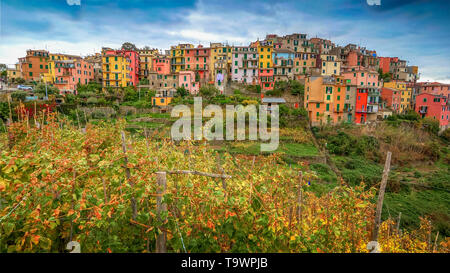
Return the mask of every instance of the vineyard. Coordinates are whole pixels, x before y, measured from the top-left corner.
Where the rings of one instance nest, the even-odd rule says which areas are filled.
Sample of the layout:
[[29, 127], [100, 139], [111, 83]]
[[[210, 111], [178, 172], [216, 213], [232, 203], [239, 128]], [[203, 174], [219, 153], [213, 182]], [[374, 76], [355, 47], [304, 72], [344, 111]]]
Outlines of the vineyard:
[[[351, 188], [345, 181], [329, 192], [319, 196], [310, 191], [310, 185], [317, 182], [317, 176], [304, 164], [295, 169], [280, 163], [279, 155], [257, 156], [232, 155], [215, 151], [204, 142], [174, 142], [164, 137], [164, 131], [141, 135], [124, 133], [125, 120], [112, 123], [87, 124], [86, 128], [80, 128], [58, 115], [46, 113], [35, 119], [23, 114], [19, 121], [9, 125], [0, 136], [0, 252], [67, 252], [66, 245], [73, 240], [80, 243], [82, 252], [158, 252], [162, 249], [168, 252], [185, 253], [208, 252], [369, 252], [366, 245], [371, 241], [376, 205], [377, 187], [368, 188], [362, 184]], [[395, 219], [388, 219], [381, 224], [378, 239], [380, 252], [449, 252], [450, 239], [437, 237], [432, 232], [429, 219], [423, 218], [419, 229], [410, 231], [402, 230], [397, 227]], [[165, 246], [157, 246], [162, 237]]]

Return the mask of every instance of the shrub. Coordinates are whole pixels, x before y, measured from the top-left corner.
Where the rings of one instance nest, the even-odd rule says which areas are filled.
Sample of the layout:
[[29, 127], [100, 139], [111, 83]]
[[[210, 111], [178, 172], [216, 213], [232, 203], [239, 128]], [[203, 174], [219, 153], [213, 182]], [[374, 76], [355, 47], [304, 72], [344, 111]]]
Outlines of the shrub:
[[88, 104], [96, 104], [98, 103], [98, 99], [95, 97], [89, 97], [86, 102]]
[[11, 94], [11, 98], [15, 100], [19, 101], [19, 100], [23, 102], [23, 100], [24, 102], [27, 95], [29, 93], [25, 91], [17, 91], [12, 93]]
[[219, 94], [220, 92], [214, 85], [208, 84], [209, 85], [202, 86], [199, 91], [199, 92], [202, 97], [209, 98], [213, 97]]

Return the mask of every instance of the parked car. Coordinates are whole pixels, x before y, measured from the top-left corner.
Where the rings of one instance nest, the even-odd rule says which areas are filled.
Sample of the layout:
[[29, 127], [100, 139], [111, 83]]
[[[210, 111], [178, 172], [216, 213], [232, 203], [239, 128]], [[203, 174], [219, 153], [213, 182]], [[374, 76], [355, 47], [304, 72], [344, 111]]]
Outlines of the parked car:
[[24, 85], [19, 85], [16, 87], [20, 90], [33, 90], [33, 87]]

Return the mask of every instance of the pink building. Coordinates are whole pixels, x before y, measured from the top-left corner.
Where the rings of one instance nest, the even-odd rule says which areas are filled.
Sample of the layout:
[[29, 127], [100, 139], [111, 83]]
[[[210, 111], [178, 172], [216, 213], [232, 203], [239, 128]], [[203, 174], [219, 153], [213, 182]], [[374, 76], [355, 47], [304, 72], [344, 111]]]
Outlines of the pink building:
[[427, 93], [423, 93], [416, 96], [416, 102], [415, 111], [423, 117], [429, 117], [435, 120], [438, 120], [440, 127], [444, 129], [448, 127], [449, 122], [450, 110], [450, 103], [448, 98], [440, 95], [436, 95]]
[[168, 57], [164, 56], [156, 56], [158, 57], [154, 57], [152, 61], [152, 67], [157, 74], [166, 75], [170, 74], [170, 60]]
[[200, 91], [199, 90], [200, 87], [198, 82], [195, 82], [195, 73], [192, 71], [180, 71], [179, 74], [179, 86], [184, 88], [189, 91], [190, 94], [196, 94]]
[[55, 74], [54, 85], [59, 89], [61, 93], [76, 93], [78, 83], [79, 84], [86, 84], [94, 79], [94, 70], [93, 66], [89, 63], [82, 59], [77, 59], [75, 60], [60, 60], [54, 61], [54, 66]]

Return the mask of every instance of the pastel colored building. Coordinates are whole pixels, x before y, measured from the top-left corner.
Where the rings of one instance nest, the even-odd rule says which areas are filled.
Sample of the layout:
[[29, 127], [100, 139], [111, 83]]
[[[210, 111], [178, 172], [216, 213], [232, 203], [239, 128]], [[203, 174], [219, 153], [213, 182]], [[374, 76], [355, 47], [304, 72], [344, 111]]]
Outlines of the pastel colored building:
[[139, 59], [139, 80], [143, 80], [144, 79], [148, 76], [150, 71], [153, 71], [153, 58], [158, 55], [159, 55], [159, 53], [158, 49], [153, 48], [153, 49], [148, 48], [138, 49]]
[[188, 90], [190, 94], [197, 94], [199, 91], [200, 86], [199, 82], [194, 81], [196, 80], [195, 73], [192, 71], [180, 71], [179, 74], [179, 87], [183, 87], [187, 90]]
[[294, 75], [309, 75], [318, 74], [314, 76], [320, 75], [320, 71], [317, 67], [317, 54], [313, 52], [304, 52], [300, 53], [295, 53], [294, 62]]
[[103, 80], [102, 84], [104, 89], [109, 87], [116, 88], [130, 86], [137, 86], [139, 79], [139, 57], [138, 53], [134, 51], [120, 50], [116, 50], [105, 48], [102, 51], [102, 64]]
[[44, 76], [43, 80], [49, 84], [53, 84], [55, 81], [56, 76], [55, 71], [55, 62], [59, 61], [72, 60], [79, 60], [83, 59], [79, 56], [71, 55], [56, 53], [50, 53], [50, 55], [48, 63], [48, 72], [44, 74]]
[[353, 50], [349, 52], [347, 56], [347, 60], [346, 65], [349, 66], [362, 66], [363, 62], [363, 55], [359, 52], [355, 50]]
[[259, 41], [257, 49], [259, 54], [259, 71], [258, 75], [259, 79], [259, 83], [261, 87], [261, 90], [272, 90], [274, 86], [274, 75], [272, 55], [273, 47], [272, 41]]
[[344, 121], [344, 110], [346, 91], [345, 79], [340, 76], [320, 76], [308, 77], [305, 82], [305, 92], [304, 105], [308, 113], [309, 119], [312, 126], [316, 126], [324, 124], [336, 124]]
[[218, 83], [217, 78], [219, 73], [220, 74], [219, 78], [224, 77], [219, 86], [221, 88], [224, 86], [221, 84], [227, 81], [231, 74], [232, 58], [233, 60], [232, 53], [232, 47], [228, 45], [225, 45], [221, 43], [210, 43], [210, 79], [215, 81], [217, 87]]
[[427, 93], [421, 93], [416, 98], [416, 102], [415, 111], [423, 117], [428, 117], [438, 121], [441, 129], [447, 129], [449, 124], [450, 110], [450, 103], [448, 98], [440, 95], [436, 95]]
[[275, 81], [286, 81], [294, 79], [294, 62], [295, 52], [291, 50], [287, 49], [274, 49], [272, 53], [273, 67], [274, 73], [273, 71]]
[[171, 69], [170, 58], [166, 56], [162, 55], [157, 56], [153, 57], [152, 62], [152, 71], [156, 72], [157, 74], [164, 75], [170, 74]]
[[7, 68], [7, 78], [9, 81], [14, 80], [18, 78], [23, 78], [21, 70], [20, 64], [16, 64], [15, 63], [14, 68]]
[[385, 82], [382, 87], [393, 89], [399, 91], [400, 99], [400, 107], [398, 112], [400, 113], [404, 113], [405, 112], [412, 107], [412, 87], [407, 84], [409, 83], [396, 81], [393, 81], [389, 82]]
[[246, 46], [234, 46], [232, 53], [232, 81], [247, 84], [258, 84], [258, 53], [256, 47]]
[[400, 113], [402, 112], [401, 107], [401, 91], [396, 89], [389, 88], [383, 87], [381, 90], [381, 97], [383, 104], [384, 102], [384, 107], [382, 108], [388, 108], [392, 110], [392, 111], [396, 113]]
[[71, 60], [58, 60], [52, 62], [52, 73], [54, 74], [53, 85], [59, 89], [61, 93], [76, 93], [78, 84], [82, 85], [87, 84], [94, 79], [94, 73], [93, 66], [89, 63], [82, 59], [73, 59]]
[[167, 106], [172, 102], [173, 98], [174, 97], [152, 97], [151, 100], [153, 106], [157, 106], [161, 107], [163, 106]]
[[385, 75], [385, 73], [390, 73], [390, 67], [391, 59], [393, 58], [389, 57], [378, 57], [379, 63], [379, 67]]
[[186, 70], [187, 67], [186, 62], [186, 50], [194, 48], [194, 45], [190, 44], [179, 44], [176, 46], [171, 46], [170, 50], [170, 54], [171, 62], [170, 61], [171, 67], [171, 73], [178, 73], [178, 72]]
[[23, 78], [28, 81], [40, 81], [48, 71], [49, 52], [45, 50], [27, 50], [25, 57], [19, 58], [19, 61]]
[[211, 49], [203, 47], [202, 45], [199, 45], [195, 48], [185, 50], [186, 70], [195, 72], [195, 76], [198, 81], [202, 81], [206, 83], [209, 79], [210, 75], [210, 59]]
[[334, 55], [322, 54], [321, 56], [320, 54], [321, 62], [321, 75], [324, 76], [330, 76], [337, 75], [337, 76], [341, 75], [341, 62], [336, 55]]
[[418, 93], [427, 93], [436, 95], [440, 95], [446, 97], [450, 100], [450, 84], [445, 84], [437, 82], [420, 82], [416, 84], [416, 85], [418, 89]]
[[367, 121], [371, 121], [376, 120], [376, 115], [378, 111], [378, 106], [380, 102], [380, 84], [378, 80], [378, 73], [374, 70], [368, 68], [360, 67], [350, 67], [341, 73], [347, 81], [347, 85], [348, 84], [356, 86], [355, 118], [354, 119], [355, 123], [359, 124], [363, 124]]

